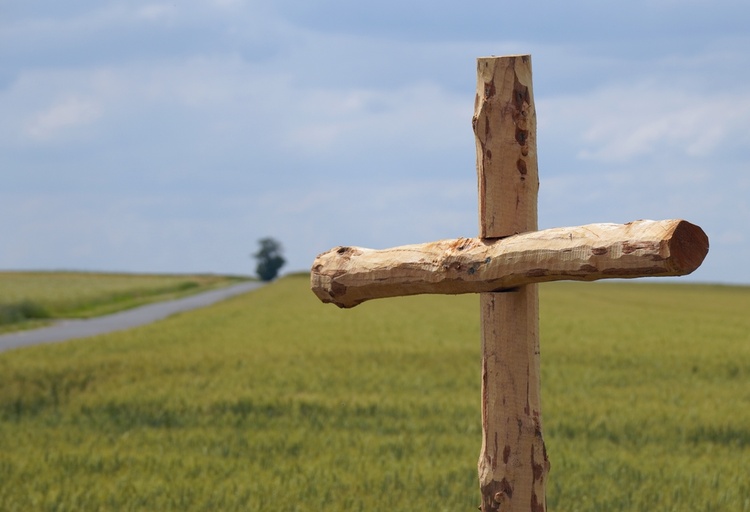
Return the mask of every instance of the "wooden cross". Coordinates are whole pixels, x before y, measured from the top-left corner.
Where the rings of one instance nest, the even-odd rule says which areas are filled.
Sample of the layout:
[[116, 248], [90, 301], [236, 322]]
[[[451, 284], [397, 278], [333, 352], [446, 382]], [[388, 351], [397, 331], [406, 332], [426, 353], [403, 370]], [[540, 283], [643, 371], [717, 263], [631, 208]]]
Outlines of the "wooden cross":
[[480, 293], [482, 337], [482, 444], [478, 466], [482, 511], [523, 511], [542, 512], [546, 510], [545, 485], [550, 466], [543, 439], [540, 396], [539, 317], [537, 283], [556, 280], [585, 280], [686, 275], [699, 267], [708, 252], [708, 238], [701, 228], [683, 220], [637, 221], [623, 225], [599, 224], [537, 231], [537, 205], [538, 181], [535, 114], [530, 55], [478, 58], [477, 90], [473, 126], [476, 139], [480, 230], [478, 238], [463, 238], [378, 250], [341, 246], [317, 256], [311, 271], [311, 288], [320, 299], [346, 309], [369, 299], [427, 293]]

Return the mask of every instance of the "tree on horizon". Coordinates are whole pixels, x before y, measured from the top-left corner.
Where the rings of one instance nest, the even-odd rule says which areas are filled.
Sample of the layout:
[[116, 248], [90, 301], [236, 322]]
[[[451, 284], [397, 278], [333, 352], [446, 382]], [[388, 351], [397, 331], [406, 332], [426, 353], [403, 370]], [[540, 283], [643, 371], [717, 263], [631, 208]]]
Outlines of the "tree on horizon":
[[257, 260], [256, 272], [260, 279], [267, 282], [276, 278], [280, 270], [286, 262], [282, 255], [283, 249], [279, 241], [269, 237], [258, 240], [260, 247], [258, 251], [251, 256]]

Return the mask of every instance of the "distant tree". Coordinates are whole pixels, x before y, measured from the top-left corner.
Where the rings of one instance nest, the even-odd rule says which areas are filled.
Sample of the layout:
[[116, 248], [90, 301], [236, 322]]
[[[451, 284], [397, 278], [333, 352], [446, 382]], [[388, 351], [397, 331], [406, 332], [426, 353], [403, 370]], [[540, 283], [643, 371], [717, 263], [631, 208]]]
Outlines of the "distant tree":
[[272, 238], [268, 237], [259, 240], [260, 247], [258, 251], [252, 255], [257, 260], [256, 273], [263, 281], [270, 281], [277, 277], [279, 271], [286, 262], [282, 255], [282, 247], [279, 242]]

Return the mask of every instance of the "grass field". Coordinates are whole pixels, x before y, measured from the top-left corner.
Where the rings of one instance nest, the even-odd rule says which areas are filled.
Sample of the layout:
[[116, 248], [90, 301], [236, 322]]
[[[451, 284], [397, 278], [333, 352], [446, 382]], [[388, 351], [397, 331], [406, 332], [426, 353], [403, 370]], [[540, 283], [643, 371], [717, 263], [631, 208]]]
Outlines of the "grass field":
[[[480, 446], [478, 297], [444, 297], [426, 296], [374, 301], [345, 311], [319, 303], [308, 289], [307, 278], [289, 277], [242, 297], [130, 331], [79, 341], [0, 353], [0, 511], [240, 511], [351, 511], [476, 510], [479, 500], [475, 468]], [[548, 487], [548, 506], [553, 511], [750, 511], [750, 287], [617, 283], [555, 283], [541, 286], [542, 375], [545, 437], [552, 465]]]
[[214, 275], [117, 274], [74, 272], [0, 272], [0, 333], [24, 328], [35, 327], [54, 318], [85, 318], [114, 312], [151, 302], [173, 298], [237, 282], [242, 278]]

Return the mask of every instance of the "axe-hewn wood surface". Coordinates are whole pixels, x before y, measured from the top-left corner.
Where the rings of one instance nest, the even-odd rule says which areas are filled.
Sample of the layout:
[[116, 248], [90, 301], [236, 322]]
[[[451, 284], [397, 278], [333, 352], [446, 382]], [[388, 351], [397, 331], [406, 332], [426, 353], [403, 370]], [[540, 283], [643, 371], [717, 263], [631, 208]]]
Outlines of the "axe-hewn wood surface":
[[370, 299], [429, 293], [452, 294], [487, 292], [514, 288], [522, 285], [559, 280], [576, 280], [589, 281], [607, 278], [629, 278], [651, 276], [675, 276], [689, 274], [699, 266], [708, 252], [708, 238], [701, 228], [683, 220], [640, 220], [625, 224], [594, 224], [576, 227], [557, 228], [521, 234], [497, 240], [462, 238], [377, 250], [354, 247], [338, 247], [318, 256], [312, 266], [311, 279], [312, 290], [322, 301], [348, 308]]
[[[549, 464], [543, 437], [541, 402], [539, 313], [538, 284], [525, 284], [504, 293], [479, 293], [481, 349], [481, 397], [482, 441], [477, 465], [482, 512], [546, 512], [546, 482]], [[515, 234], [538, 231], [537, 207], [539, 184], [535, 111], [530, 54], [497, 58], [478, 58], [477, 63], [477, 84], [472, 125], [475, 136], [479, 215], [479, 239], [506, 239]]]

